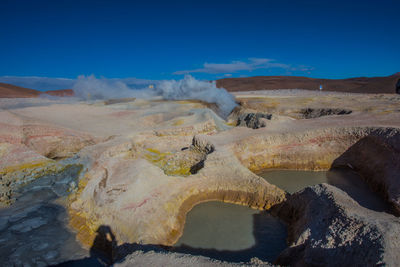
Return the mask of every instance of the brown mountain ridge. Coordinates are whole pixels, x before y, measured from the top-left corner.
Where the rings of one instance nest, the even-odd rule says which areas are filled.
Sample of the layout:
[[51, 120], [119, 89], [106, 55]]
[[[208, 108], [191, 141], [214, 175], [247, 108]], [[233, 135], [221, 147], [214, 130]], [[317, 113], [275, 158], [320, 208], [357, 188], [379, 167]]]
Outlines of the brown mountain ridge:
[[0, 83], [0, 98], [28, 98], [37, 97], [42, 94], [46, 94], [54, 96], [73, 96], [74, 94], [73, 90], [71, 89], [57, 90], [52, 90], [43, 92], [38, 90], [30, 89], [5, 83]]
[[231, 92], [242, 91], [273, 90], [276, 89], [296, 89], [319, 90], [319, 86], [322, 85], [324, 91], [350, 92], [353, 93], [396, 93], [396, 85], [400, 79], [400, 72], [399, 72], [392, 75], [384, 77], [362, 77], [343, 79], [324, 79], [290, 76], [259, 76], [244, 78], [226, 78], [217, 80], [217, 87], [222, 87]]
[[[243, 91], [272, 90], [279, 89], [295, 89], [318, 90], [321, 84], [324, 91], [331, 91], [357, 93], [400, 93], [400, 72], [384, 77], [362, 77], [343, 79], [324, 79], [303, 77], [291, 76], [259, 76], [244, 78], [228, 78], [217, 80], [217, 87], [226, 89], [230, 92]], [[54, 96], [74, 96], [73, 89], [53, 90], [43, 92], [14, 85], [5, 83], [0, 83], [0, 98], [24, 98], [37, 97], [42, 94], [46, 94]], [[396, 85], [398, 88], [396, 92]]]

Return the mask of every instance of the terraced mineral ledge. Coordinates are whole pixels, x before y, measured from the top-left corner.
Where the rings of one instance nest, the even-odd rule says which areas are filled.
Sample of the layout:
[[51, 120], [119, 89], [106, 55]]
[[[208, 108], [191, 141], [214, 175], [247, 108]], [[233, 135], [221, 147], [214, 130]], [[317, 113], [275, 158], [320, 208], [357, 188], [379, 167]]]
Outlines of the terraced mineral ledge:
[[[183, 234], [187, 213], [197, 204], [210, 201], [222, 201], [270, 211], [286, 223], [288, 228], [288, 245], [276, 259], [276, 263], [286, 265], [360, 265], [393, 264], [398, 263], [400, 215], [400, 96], [380, 94], [371, 95], [309, 92], [297, 91], [292, 96], [280, 91], [236, 93], [239, 104], [227, 118], [220, 118], [216, 106], [196, 101], [171, 101], [132, 99], [107, 102], [69, 102], [58, 100], [0, 99], [0, 202], [3, 208], [0, 226], [0, 237], [9, 233], [34, 233], [46, 225], [46, 214], [36, 215], [34, 220], [27, 209], [35, 198], [27, 193], [35, 192], [44, 197], [36, 198], [36, 209], [50, 205], [64, 215], [52, 228], [65, 234], [65, 243], [58, 243], [32, 257], [27, 257], [22, 264], [55, 264], [67, 261], [79, 261], [83, 256], [90, 260], [95, 250], [102, 252], [106, 262], [124, 266], [152, 262], [156, 265], [188, 264], [225, 266], [239, 264], [220, 259], [188, 254], [184, 251], [170, 251], [152, 245], [173, 246]], [[365, 206], [353, 195], [336, 184], [314, 185], [292, 195], [258, 175], [268, 169], [314, 170], [325, 171], [335, 168], [346, 168], [357, 174], [345, 177], [361, 181], [387, 205], [387, 209], [377, 211]], [[18, 255], [6, 249], [5, 238], [0, 239], [1, 261], [9, 265], [18, 265]], [[255, 256], [241, 264], [268, 265], [274, 260], [266, 261]], [[21, 214], [17, 219], [11, 215], [18, 209]], [[12, 246], [16, 247], [27, 240], [20, 240]], [[74, 245], [75, 237], [82, 247]]]

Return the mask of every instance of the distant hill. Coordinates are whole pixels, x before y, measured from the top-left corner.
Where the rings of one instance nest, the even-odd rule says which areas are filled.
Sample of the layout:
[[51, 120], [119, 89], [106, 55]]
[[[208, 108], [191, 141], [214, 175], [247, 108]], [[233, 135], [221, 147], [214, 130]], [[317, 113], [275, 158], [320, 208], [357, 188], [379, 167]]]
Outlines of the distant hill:
[[[322, 79], [291, 76], [260, 76], [244, 78], [228, 78], [217, 80], [217, 87], [222, 87], [231, 92], [240, 91], [275, 90], [276, 89], [296, 89], [319, 90], [319, 86], [323, 85], [323, 91], [332, 91], [358, 93], [396, 93], [396, 84], [400, 79], [400, 72], [386, 77], [370, 77], [372, 78], [363, 77], [343, 79]], [[73, 89], [56, 90], [52, 90], [44, 92], [4, 83], [0, 83], [0, 98], [22, 98], [37, 97], [43, 93], [54, 96], [74, 96]]]
[[37, 91], [38, 90], [29, 89], [4, 83], [0, 83], [0, 98], [24, 98], [35, 97], [39, 96], [41, 92]]
[[231, 92], [240, 91], [253, 91], [262, 90], [285, 89], [298, 89], [319, 90], [319, 86], [323, 85], [323, 91], [333, 91], [359, 93], [396, 93], [396, 84], [400, 78], [400, 72], [386, 77], [370, 77], [372, 78], [363, 77], [343, 79], [320, 79], [303, 77], [287, 76], [260, 76], [244, 78], [228, 78], [217, 80], [217, 87], [222, 87]]
[[26, 98], [37, 97], [42, 94], [48, 94], [54, 96], [73, 96], [74, 94], [73, 90], [71, 89], [58, 90], [54, 90], [43, 92], [36, 90], [17, 86], [5, 83], [0, 83], [0, 98]]

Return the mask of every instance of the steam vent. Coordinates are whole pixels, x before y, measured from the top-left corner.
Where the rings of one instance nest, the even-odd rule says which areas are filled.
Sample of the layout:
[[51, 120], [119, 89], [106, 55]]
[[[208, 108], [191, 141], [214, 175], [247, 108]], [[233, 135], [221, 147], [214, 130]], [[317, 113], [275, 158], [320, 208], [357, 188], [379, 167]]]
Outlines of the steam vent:
[[0, 0], [0, 267], [109, 267], [268, 267], [272, 266], [319, 267], [400, 266], [400, 0], [371, 1], [317, 0], [253, 1], [233, 0], [140, 0], [63, 0]]
[[233, 99], [236, 105], [228, 114], [220, 108], [223, 102], [212, 103], [196, 100], [169, 100], [134, 98], [83, 101], [77, 97], [55, 98], [12, 98], [0, 100], [1, 214], [1, 260], [6, 265], [31, 264], [83, 264], [90, 262], [128, 266], [151, 262], [174, 264], [225, 265], [370, 265], [380, 264], [395, 265], [399, 262], [400, 200], [400, 97], [395, 94], [357, 94], [296, 90], [261, 91], [230, 93], [207, 83], [210, 88]]

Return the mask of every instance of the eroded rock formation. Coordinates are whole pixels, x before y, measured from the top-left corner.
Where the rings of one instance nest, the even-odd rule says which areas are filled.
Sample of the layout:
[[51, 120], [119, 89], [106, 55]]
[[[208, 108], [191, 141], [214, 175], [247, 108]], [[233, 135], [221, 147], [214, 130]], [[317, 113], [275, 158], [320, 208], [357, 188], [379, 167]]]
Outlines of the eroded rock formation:
[[[214, 152], [208, 154], [203, 167], [196, 173], [185, 177], [168, 175], [160, 165], [146, 158], [146, 149], [131, 149], [132, 145], [128, 143], [115, 154], [105, 152], [95, 161], [91, 170], [85, 176], [85, 186], [75, 199], [71, 205], [72, 225], [81, 230], [78, 234], [82, 241], [90, 241], [91, 235], [100, 224], [110, 225], [119, 242], [171, 245], [176, 242], [182, 232], [186, 214], [195, 204], [209, 200], [219, 200], [246, 205], [256, 208], [265, 209], [284, 200], [286, 193], [257, 176], [241, 165], [229, 150], [215, 148]], [[205, 141], [201, 141], [196, 137], [193, 142], [193, 150], [186, 150], [181, 152], [198, 150], [211, 152], [214, 147]], [[136, 150], [135, 154], [130, 156], [127, 152]], [[166, 222], [160, 225], [160, 221]]]
[[13, 192], [20, 187], [36, 179], [49, 174], [62, 172], [66, 166], [58, 163], [53, 159], [65, 158], [74, 156], [81, 149], [86, 146], [95, 144], [99, 140], [88, 134], [57, 126], [48, 124], [18, 116], [8, 111], [0, 111], [0, 155], [1, 159], [0, 164], [0, 205], [10, 205], [15, 199]]
[[384, 199], [392, 205], [396, 213], [400, 215], [400, 133], [399, 129], [391, 128], [379, 129], [372, 131], [366, 136], [362, 138], [353, 145], [348, 148], [344, 153], [333, 162], [332, 167], [349, 166], [359, 173], [363, 177], [373, 190], [377, 191]]
[[362, 207], [344, 192], [333, 186], [326, 184], [322, 184], [307, 188], [289, 197], [285, 203], [274, 208], [274, 212], [288, 223], [289, 227], [288, 241], [290, 246], [282, 252], [276, 261], [279, 265], [302, 266], [370, 266], [383, 265], [396, 266], [400, 259], [398, 252], [400, 248], [400, 219], [390, 214], [370, 210]]

